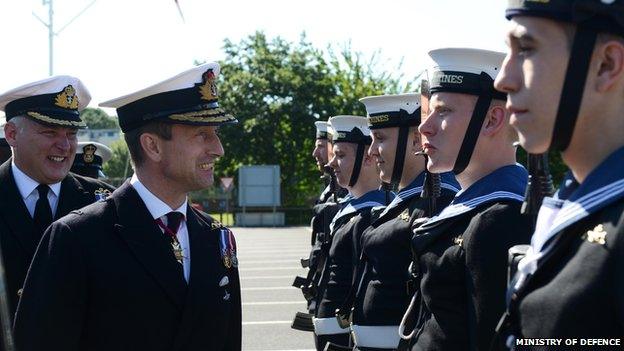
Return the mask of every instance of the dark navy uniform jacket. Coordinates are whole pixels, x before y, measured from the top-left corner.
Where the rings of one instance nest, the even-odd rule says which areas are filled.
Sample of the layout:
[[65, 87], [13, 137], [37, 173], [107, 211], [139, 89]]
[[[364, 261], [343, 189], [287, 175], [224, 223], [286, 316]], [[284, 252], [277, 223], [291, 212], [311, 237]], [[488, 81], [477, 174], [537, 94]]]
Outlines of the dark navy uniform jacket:
[[332, 223], [332, 239], [327, 263], [323, 273], [326, 281], [324, 285], [322, 298], [317, 311], [317, 318], [323, 318], [334, 317], [336, 311], [344, 300], [352, 284], [353, 274], [360, 256], [359, 247], [359, 241], [364, 230], [370, 225], [372, 218], [371, 208], [385, 206], [385, 192], [378, 190], [374, 190], [360, 197], [347, 202], [341, 210], [335, 217]]
[[[583, 183], [579, 185], [570, 174], [554, 198], [545, 199], [539, 214], [537, 228], [532, 240], [532, 247], [526, 257], [519, 265], [519, 271], [509, 293], [509, 324], [505, 327], [516, 337], [535, 338], [620, 338], [620, 345], [624, 344], [624, 147], [612, 154], [590, 173]], [[512, 337], [510, 344], [515, 345]]]
[[507, 262], [508, 250], [512, 245], [528, 243], [530, 236], [530, 217], [521, 215], [520, 209], [528, 177], [526, 170], [521, 165], [510, 165], [498, 169], [457, 194], [453, 202], [438, 215], [416, 229], [412, 244], [416, 259], [415, 270], [419, 279], [419, 319], [416, 324], [417, 333], [412, 340], [412, 350], [488, 350], [498, 320], [505, 308], [505, 292], [507, 284]]
[[[406, 288], [406, 284], [409, 280], [408, 267], [412, 258], [410, 250], [410, 241], [413, 234], [411, 227], [415, 220], [428, 215], [429, 205], [429, 200], [420, 197], [425, 175], [423, 171], [411, 184], [400, 190], [395, 198], [364, 233], [361, 240], [363, 256], [367, 263], [367, 269], [362, 278], [361, 288], [357, 293], [354, 304], [353, 323], [357, 325], [382, 326], [399, 324], [411, 297]], [[439, 210], [447, 205], [459, 189], [459, 185], [451, 174], [447, 173], [442, 175], [442, 195], [437, 200]]]
[[[22, 287], [33, 256], [41, 238], [41, 233], [35, 228], [33, 220], [18, 190], [11, 167], [11, 158], [0, 166], [0, 241], [4, 263], [10, 312], [12, 317], [15, 312], [19, 299], [18, 292]], [[101, 189], [113, 191], [113, 187], [101, 181], [69, 173], [62, 182], [55, 219], [61, 218], [71, 211], [91, 204], [96, 201], [95, 192]]]
[[234, 267], [226, 268], [220, 254], [221, 225], [203, 213], [188, 207], [186, 220], [189, 236], [192, 263], [188, 285], [172, 251], [168, 238], [163, 234], [134, 188], [127, 181], [107, 199], [84, 208], [58, 220], [46, 231], [30, 268], [16, 316], [14, 331], [16, 344], [20, 351], [50, 350], [73, 351], [148, 350], [152, 351], [241, 350], [241, 306], [238, 270]]

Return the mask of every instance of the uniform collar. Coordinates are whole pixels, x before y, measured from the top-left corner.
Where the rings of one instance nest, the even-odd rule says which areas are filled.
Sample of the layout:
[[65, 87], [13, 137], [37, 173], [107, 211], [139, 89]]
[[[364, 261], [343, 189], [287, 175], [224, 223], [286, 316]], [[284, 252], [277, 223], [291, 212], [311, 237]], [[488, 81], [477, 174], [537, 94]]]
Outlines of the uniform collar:
[[[384, 210], [380, 215], [379, 218], [383, 217], [390, 211], [405, 201], [415, 196], [420, 196], [422, 191], [426, 173], [424, 170], [407, 186], [399, 191], [397, 195], [394, 199]], [[460, 186], [452, 172], [441, 173], [441, 187], [456, 192], [460, 191]]]
[[543, 205], [558, 206], [560, 210], [553, 221], [548, 235], [551, 236], [578, 221], [620, 199], [624, 197], [624, 146], [614, 152], [589, 174], [583, 183], [579, 184], [573, 177], [571, 173], [567, 174], [560, 189], [555, 195], [553, 200], [545, 200]]
[[332, 221], [330, 225], [330, 230], [333, 232], [335, 225], [339, 219], [348, 215], [356, 212], [364, 208], [377, 207], [382, 206], [385, 202], [385, 192], [380, 190], [374, 190], [368, 192], [360, 197], [356, 198], [351, 196], [350, 199], [342, 203], [340, 211], [336, 214]]
[[524, 201], [524, 193], [528, 180], [528, 174], [525, 168], [518, 164], [501, 167], [480, 179], [469, 187], [457, 193], [450, 205], [443, 209], [439, 215], [430, 219], [423, 227], [436, 223], [442, 220], [461, 215], [472, 210], [485, 203], [501, 200]]
[[[26, 199], [37, 187], [41, 183], [39, 183], [20, 170], [12, 159], [11, 165], [14, 178], [18, 189], [22, 199]], [[56, 183], [48, 185], [56, 197], [59, 197], [61, 186], [61, 182]]]
[[136, 174], [134, 174], [129, 182], [136, 191], [145, 204], [148, 210], [154, 219], [160, 218], [168, 213], [173, 211], [181, 213], [186, 217], [186, 212], [188, 199], [186, 199], [180, 207], [176, 209], [173, 209], [168, 205], [161, 200], [149, 190], [144, 186], [138, 178]]

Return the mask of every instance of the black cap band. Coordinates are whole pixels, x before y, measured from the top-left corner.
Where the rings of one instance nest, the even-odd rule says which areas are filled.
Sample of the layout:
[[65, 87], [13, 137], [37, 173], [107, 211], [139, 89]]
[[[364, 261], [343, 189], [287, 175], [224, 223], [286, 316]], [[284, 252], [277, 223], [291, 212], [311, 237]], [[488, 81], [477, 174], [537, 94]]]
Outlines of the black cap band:
[[351, 131], [335, 131], [332, 135], [332, 142], [334, 143], [343, 142], [347, 142], [359, 144], [361, 143], [364, 144], [369, 145], [372, 143], [372, 139], [370, 136], [366, 135], [358, 128], [354, 127]]
[[[490, 95], [493, 99], [506, 100], [506, 93], [495, 90], [492, 78], [484, 72], [477, 74], [465, 72], [453, 71], [435, 71], [430, 84], [430, 91], [432, 94], [438, 92], [448, 92], [475, 95], [479, 96], [485, 93]], [[484, 74], [492, 81], [491, 85], [487, 87], [483, 86], [482, 78]]]
[[416, 110], [410, 113], [403, 109], [399, 111], [383, 112], [371, 114], [367, 118], [369, 129], [373, 130], [376, 129], [396, 127], [407, 126], [416, 126], [420, 124], [421, 113], [421, 109], [419, 106]]
[[323, 140], [328, 139], [328, 133], [325, 131], [323, 131], [317, 130], [316, 135], [316, 139], [320, 139]]

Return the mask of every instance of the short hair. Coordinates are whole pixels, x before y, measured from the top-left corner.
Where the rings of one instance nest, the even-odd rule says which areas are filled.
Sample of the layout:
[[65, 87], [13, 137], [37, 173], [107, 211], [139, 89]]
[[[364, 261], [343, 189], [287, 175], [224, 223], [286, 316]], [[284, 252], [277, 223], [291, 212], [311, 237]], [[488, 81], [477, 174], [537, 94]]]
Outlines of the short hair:
[[147, 133], [154, 134], [165, 140], [172, 140], [172, 124], [161, 121], [154, 121], [132, 130], [125, 132], [124, 136], [130, 155], [131, 160], [134, 166], [140, 166], [145, 160], [145, 155], [140, 140], [141, 135]]

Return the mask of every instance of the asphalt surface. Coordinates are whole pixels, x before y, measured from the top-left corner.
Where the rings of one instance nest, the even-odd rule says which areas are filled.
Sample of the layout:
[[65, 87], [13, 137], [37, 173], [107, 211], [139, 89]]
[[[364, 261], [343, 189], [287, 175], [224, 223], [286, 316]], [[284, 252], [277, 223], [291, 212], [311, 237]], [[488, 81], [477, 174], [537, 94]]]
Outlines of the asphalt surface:
[[299, 258], [308, 256], [310, 248], [310, 230], [306, 227], [290, 227], [288, 228], [232, 228], [237, 242], [240, 276], [241, 276], [243, 323], [242, 329], [243, 337], [243, 350], [256, 351], [314, 351], [313, 333], [294, 330], [289, 328], [296, 311], [306, 311], [305, 301], [300, 291], [290, 285], [296, 275], [305, 275], [306, 270], [300, 267]]

